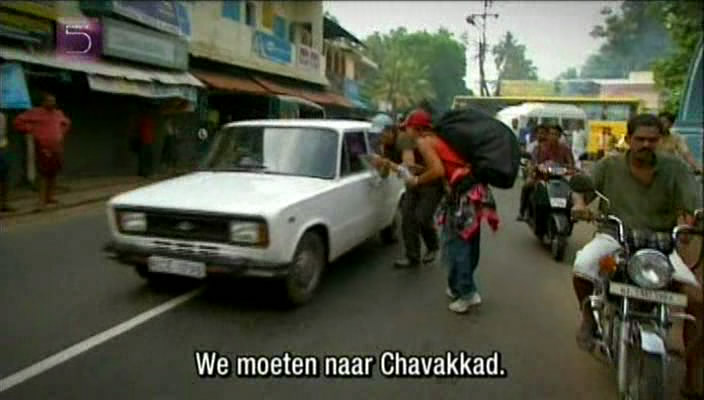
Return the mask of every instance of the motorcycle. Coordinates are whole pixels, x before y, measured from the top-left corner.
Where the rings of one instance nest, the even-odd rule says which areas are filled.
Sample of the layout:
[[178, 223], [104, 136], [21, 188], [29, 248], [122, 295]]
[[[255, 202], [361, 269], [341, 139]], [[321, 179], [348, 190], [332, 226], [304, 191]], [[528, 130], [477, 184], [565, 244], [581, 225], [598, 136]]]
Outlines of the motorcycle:
[[568, 178], [572, 171], [565, 167], [552, 163], [545, 163], [538, 166], [537, 170], [535, 187], [529, 199], [529, 205], [526, 217], [526, 221], [536, 235], [540, 240], [549, 244], [554, 260], [560, 261], [564, 258], [568, 239], [572, 235], [573, 223], [570, 214], [572, 206], [571, 189], [568, 182]]
[[[622, 248], [600, 260], [600, 280], [596, 282], [593, 294], [587, 298], [582, 306], [589, 304], [596, 324], [595, 346], [599, 351], [616, 370], [620, 400], [664, 400], [667, 393], [667, 383], [669, 357], [665, 344], [674, 319], [696, 321], [692, 315], [672, 311], [672, 307], [687, 307], [686, 295], [674, 292], [673, 287], [676, 282], [699, 286], [695, 277], [676, 252], [676, 245], [683, 235], [702, 234], [702, 230], [687, 225], [677, 226], [669, 233], [659, 233], [630, 230], [618, 217], [608, 214], [595, 217], [593, 221], [614, 226], [617, 233], [617, 239]], [[594, 191], [598, 197], [606, 203], [607, 211], [610, 206], [610, 200], [598, 191]], [[700, 208], [694, 215], [700, 219], [704, 214]]]

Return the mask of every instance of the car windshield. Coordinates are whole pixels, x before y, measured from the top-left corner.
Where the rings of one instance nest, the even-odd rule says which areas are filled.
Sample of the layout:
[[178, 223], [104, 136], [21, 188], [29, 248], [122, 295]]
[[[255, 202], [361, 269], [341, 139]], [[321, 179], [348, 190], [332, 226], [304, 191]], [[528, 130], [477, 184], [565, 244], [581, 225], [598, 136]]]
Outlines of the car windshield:
[[331, 130], [301, 127], [229, 127], [220, 131], [217, 135], [211, 149], [202, 164], [202, 169], [217, 171], [255, 171], [259, 173], [302, 176], [329, 179], [334, 178], [337, 164], [338, 134]]

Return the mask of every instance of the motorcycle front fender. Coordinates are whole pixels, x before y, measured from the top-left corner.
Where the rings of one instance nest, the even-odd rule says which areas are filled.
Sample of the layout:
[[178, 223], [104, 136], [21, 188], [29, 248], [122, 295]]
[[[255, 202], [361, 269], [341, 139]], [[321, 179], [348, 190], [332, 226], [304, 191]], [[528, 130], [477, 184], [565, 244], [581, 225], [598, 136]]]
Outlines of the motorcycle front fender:
[[657, 333], [653, 327], [641, 325], [638, 328], [639, 332], [638, 333], [640, 348], [645, 352], [651, 354], [656, 354], [666, 356], [667, 352], [665, 345], [664, 339]]
[[559, 234], [567, 236], [571, 234], [571, 223], [569, 218], [566, 214], [560, 213], [552, 213], [551, 216], [552, 221], [555, 225]]

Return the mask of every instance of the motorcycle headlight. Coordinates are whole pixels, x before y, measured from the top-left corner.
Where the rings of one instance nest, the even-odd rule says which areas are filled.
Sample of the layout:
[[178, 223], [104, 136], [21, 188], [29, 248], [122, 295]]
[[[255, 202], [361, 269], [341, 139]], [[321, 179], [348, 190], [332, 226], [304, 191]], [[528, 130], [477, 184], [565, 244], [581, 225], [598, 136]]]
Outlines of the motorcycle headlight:
[[268, 245], [268, 232], [265, 223], [246, 221], [232, 221], [230, 224], [230, 238], [231, 242], [247, 245], [260, 246], [264, 247], [264, 246]]
[[672, 279], [673, 269], [667, 257], [662, 253], [658, 251], [649, 249], [644, 249], [636, 252], [628, 262], [627, 269], [630, 278], [639, 286], [646, 289], [661, 289], [669, 285]]
[[564, 175], [567, 173], [567, 169], [564, 167], [558, 166], [554, 166], [556, 167], [550, 167], [548, 171], [549, 171], [549, 174], [554, 175]]
[[133, 233], [146, 232], [147, 227], [147, 223], [146, 214], [141, 212], [117, 211], [116, 214], [117, 220], [120, 230], [124, 232]]

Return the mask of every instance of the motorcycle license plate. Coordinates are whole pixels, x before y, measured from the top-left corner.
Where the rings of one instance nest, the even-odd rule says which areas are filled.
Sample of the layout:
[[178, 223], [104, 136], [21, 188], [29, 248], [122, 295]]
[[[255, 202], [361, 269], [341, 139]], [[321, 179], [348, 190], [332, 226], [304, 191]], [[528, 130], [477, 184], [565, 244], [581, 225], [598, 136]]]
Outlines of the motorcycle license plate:
[[560, 208], [565, 208], [567, 205], [567, 199], [563, 198], [551, 198], [549, 199], [551, 207]]
[[201, 279], [206, 278], [206, 267], [204, 263], [173, 259], [155, 256], [151, 256], [148, 260], [149, 271], [154, 272], [178, 275]]
[[629, 285], [611, 282], [609, 286], [609, 290], [610, 294], [652, 302], [684, 307], [687, 305], [687, 297], [681, 294], [665, 291], [651, 290]]

